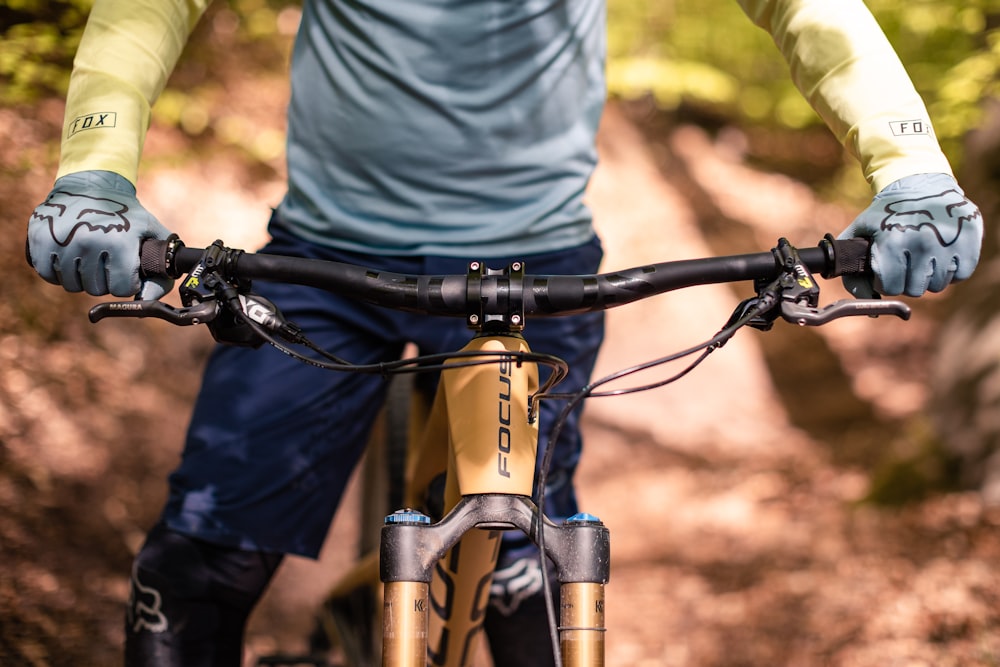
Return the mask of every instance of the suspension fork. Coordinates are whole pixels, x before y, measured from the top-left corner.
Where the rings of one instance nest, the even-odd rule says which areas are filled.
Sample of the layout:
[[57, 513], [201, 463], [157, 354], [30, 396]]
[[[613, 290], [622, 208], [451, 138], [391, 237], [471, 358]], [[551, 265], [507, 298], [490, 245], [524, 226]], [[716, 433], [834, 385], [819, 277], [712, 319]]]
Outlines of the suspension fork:
[[[385, 589], [383, 666], [387, 667], [464, 666], [471, 660], [475, 639], [481, 630], [502, 530], [519, 529], [538, 542], [537, 530], [542, 526], [546, 554], [556, 563], [561, 585], [561, 639], [567, 667], [603, 666], [604, 586], [608, 577], [608, 532], [602, 523], [584, 514], [559, 527], [547, 520], [539, 524], [537, 509], [530, 499], [534, 479], [538, 428], [528, 421], [528, 399], [539, 388], [535, 364], [521, 364], [512, 359], [498, 364], [445, 370], [415, 461], [407, 472], [411, 484], [406, 498], [410, 508], [423, 505], [423, 493], [442, 469], [447, 469], [444, 510], [451, 510], [440, 523], [432, 525], [429, 516], [407, 510], [389, 516], [382, 531], [381, 574]], [[520, 335], [488, 335], [474, 339], [465, 350], [529, 351]]]
[[442, 521], [432, 524], [427, 516], [411, 510], [402, 510], [388, 517], [382, 532], [380, 575], [385, 585], [385, 602], [383, 636], [383, 667], [425, 667], [428, 663], [427, 649], [430, 583], [438, 562], [458, 542], [462, 535], [474, 528], [519, 528], [537, 542], [539, 525], [544, 532], [545, 554], [555, 563], [560, 583], [560, 642], [564, 667], [604, 667], [604, 594], [610, 571], [610, 551], [609, 530], [592, 515], [578, 514], [560, 526], [543, 517], [540, 523], [537, 508], [529, 497], [501, 494], [479, 494], [464, 497]]
[[576, 549], [583, 547], [584, 551], [561, 554], [556, 560], [564, 566], [560, 568], [560, 618], [559, 637], [564, 667], [605, 667], [605, 588], [610, 572], [610, 555], [609, 532], [600, 520], [590, 514], [578, 514], [568, 520], [565, 525], [572, 537], [565, 540]]

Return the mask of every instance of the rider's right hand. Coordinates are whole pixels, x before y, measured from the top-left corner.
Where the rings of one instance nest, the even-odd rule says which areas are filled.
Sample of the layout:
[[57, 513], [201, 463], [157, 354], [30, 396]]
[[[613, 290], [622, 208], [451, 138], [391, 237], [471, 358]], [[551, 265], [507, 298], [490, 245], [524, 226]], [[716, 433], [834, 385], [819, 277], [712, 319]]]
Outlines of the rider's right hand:
[[28, 223], [28, 254], [32, 264], [42, 278], [71, 292], [85, 291], [96, 296], [110, 294], [124, 298], [139, 293], [143, 299], [159, 299], [172, 288], [172, 279], [141, 280], [140, 275], [140, 248], [142, 241], [149, 238], [166, 239], [171, 233], [137, 201], [135, 187], [124, 177], [110, 171], [84, 171], [63, 176], [56, 181], [48, 197], [34, 210]]

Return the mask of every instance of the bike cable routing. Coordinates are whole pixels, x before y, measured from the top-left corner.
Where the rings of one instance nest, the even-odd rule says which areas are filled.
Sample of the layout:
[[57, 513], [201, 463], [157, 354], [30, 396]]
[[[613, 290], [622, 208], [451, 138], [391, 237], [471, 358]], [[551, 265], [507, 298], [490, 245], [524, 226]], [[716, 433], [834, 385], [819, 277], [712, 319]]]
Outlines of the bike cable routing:
[[[218, 342], [256, 347], [266, 343], [306, 363], [333, 370], [387, 375], [395, 373], [438, 371], [455, 366], [504, 362], [536, 363], [550, 368], [549, 376], [530, 400], [529, 418], [535, 418], [538, 400], [565, 400], [564, 408], [550, 429], [549, 442], [555, 441], [573, 409], [586, 398], [627, 394], [665, 386], [685, 376], [746, 326], [768, 331], [778, 317], [802, 326], [819, 326], [842, 317], [892, 315], [908, 320], [911, 308], [899, 300], [846, 299], [821, 307], [814, 271], [826, 278], [869, 272], [867, 239], [835, 240], [828, 235], [816, 247], [799, 250], [782, 237], [770, 252], [659, 263], [601, 274], [578, 276], [541, 276], [526, 274], [524, 262], [515, 262], [504, 268], [492, 269], [477, 261], [469, 262], [467, 274], [434, 276], [394, 274], [351, 264], [264, 254], [250, 254], [215, 243], [205, 249], [189, 249], [175, 236], [165, 241], [147, 241], [143, 246], [141, 264], [144, 275], [178, 278], [187, 273], [179, 288], [183, 308], [176, 308], [158, 301], [109, 302], [96, 305], [89, 311], [92, 323], [108, 317], [159, 318], [176, 325], [206, 324]], [[308, 285], [381, 306], [431, 315], [463, 317], [470, 328], [485, 335], [519, 335], [528, 318], [604, 310], [688, 286], [752, 280], [756, 295], [741, 302], [721, 330], [702, 344], [607, 375], [570, 394], [558, 394], [551, 391], [567, 372], [566, 362], [549, 354], [502, 352], [443, 353], [374, 364], [353, 364], [313, 344], [298, 326], [286, 320], [275, 304], [251, 291], [253, 279]], [[622, 389], [601, 389], [611, 382], [694, 355], [694, 359], [680, 371], [660, 380]], [[540, 522], [544, 512], [545, 479], [554, 448], [545, 448], [534, 500]], [[545, 600], [550, 626], [555, 627], [553, 601]], [[543, 531], [538, 529], [540, 553], [544, 553]], [[294, 346], [304, 345], [313, 355], [300, 353]]]
[[[592, 275], [526, 275], [523, 261], [495, 270], [478, 261], [470, 262], [466, 275], [420, 275], [398, 274], [345, 263], [258, 253], [226, 248], [220, 240], [203, 249], [187, 248], [177, 236], [143, 243], [140, 269], [145, 276], [183, 277], [179, 290], [183, 307], [177, 308], [156, 300], [99, 303], [89, 311], [92, 323], [108, 317], [158, 318], [176, 325], [206, 324], [218, 342], [256, 347], [267, 343], [300, 360], [329, 370], [382, 374], [444, 370], [446, 360], [453, 364], [496, 363], [504, 359], [539, 363], [552, 371], [531, 404], [541, 397], [566, 398], [549, 392], [566, 375], [566, 362], [546, 354], [500, 352], [448, 353], [370, 364], [354, 364], [314, 345], [297, 325], [286, 320], [276, 305], [251, 291], [253, 279], [308, 285], [385, 307], [437, 316], [463, 317], [470, 329], [483, 333], [518, 334], [528, 318], [559, 316], [613, 308], [669, 291], [697, 285], [752, 280], [758, 296], [745, 300], [722, 331], [703, 345], [670, 356], [671, 360], [704, 350], [704, 355], [720, 346], [742, 326], [768, 329], [778, 316], [797, 324], [817, 326], [845, 316], [911, 315], [908, 305], [896, 300], [846, 299], [821, 307], [814, 271], [826, 278], [868, 272], [868, 243], [865, 239], [835, 240], [828, 235], [816, 247], [799, 250], [782, 237], [770, 252], [665, 262]], [[655, 360], [615, 375], [619, 377], [666, 362]], [[615, 393], [626, 393], [664, 385], [674, 379]], [[303, 354], [291, 346], [306, 346], [313, 354]], [[592, 383], [587, 395], [600, 396]]]

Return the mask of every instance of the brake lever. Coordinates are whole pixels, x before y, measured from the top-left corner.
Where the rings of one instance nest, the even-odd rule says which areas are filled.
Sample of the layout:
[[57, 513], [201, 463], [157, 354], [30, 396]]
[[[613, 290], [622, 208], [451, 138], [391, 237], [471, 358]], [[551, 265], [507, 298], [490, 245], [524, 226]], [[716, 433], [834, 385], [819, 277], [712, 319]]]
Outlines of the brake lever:
[[217, 317], [220, 307], [216, 301], [207, 301], [195, 304], [189, 307], [175, 308], [156, 300], [133, 300], [135, 301], [106, 302], [95, 305], [89, 312], [89, 320], [94, 323], [109, 317], [153, 318], [164, 320], [175, 325], [183, 326], [200, 324], [210, 322]]
[[802, 326], [819, 326], [835, 319], [851, 316], [864, 316], [877, 317], [883, 315], [893, 315], [907, 321], [911, 315], [911, 308], [904, 302], [897, 300], [867, 299], [843, 299], [821, 308], [790, 301], [782, 301], [781, 306], [781, 317], [787, 321]]
[[780, 313], [783, 319], [801, 326], [818, 326], [839, 318], [851, 316], [870, 316], [893, 315], [905, 320], [910, 319], [911, 309], [905, 302], [894, 300], [870, 299], [842, 299], [824, 307], [819, 306], [819, 287], [800, 257], [798, 251], [785, 239], [781, 237], [774, 251], [777, 262], [784, 270], [777, 280], [767, 286], [758, 285], [758, 294], [780, 293]]

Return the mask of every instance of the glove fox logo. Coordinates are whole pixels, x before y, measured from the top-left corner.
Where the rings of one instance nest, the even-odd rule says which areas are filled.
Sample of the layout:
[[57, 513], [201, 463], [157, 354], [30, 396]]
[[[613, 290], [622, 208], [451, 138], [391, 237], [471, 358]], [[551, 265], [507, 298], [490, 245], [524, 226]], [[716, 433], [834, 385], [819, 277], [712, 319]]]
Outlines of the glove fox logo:
[[110, 199], [61, 191], [52, 193], [32, 214], [32, 219], [47, 223], [52, 239], [62, 248], [69, 245], [78, 232], [97, 232], [105, 234], [127, 232], [132, 227], [127, 215], [129, 208], [126, 204]]
[[971, 202], [959, 190], [951, 189], [938, 194], [916, 198], [896, 200], [885, 205], [884, 210], [888, 215], [881, 222], [881, 231], [918, 232], [927, 229], [933, 233], [942, 247], [948, 247], [957, 242], [965, 225], [979, 219], [981, 214], [977, 206]]

